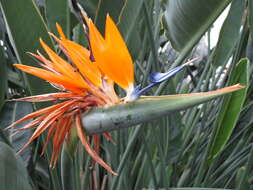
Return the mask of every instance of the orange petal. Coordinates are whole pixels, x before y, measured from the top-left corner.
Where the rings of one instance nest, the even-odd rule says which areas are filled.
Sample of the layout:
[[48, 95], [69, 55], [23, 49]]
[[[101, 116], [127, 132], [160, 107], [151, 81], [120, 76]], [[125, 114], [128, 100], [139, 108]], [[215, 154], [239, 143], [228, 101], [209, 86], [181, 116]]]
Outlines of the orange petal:
[[66, 38], [63, 31], [61, 27], [58, 23], [56, 23], [56, 27], [59, 34], [61, 38], [62, 39], [66, 39]]
[[42, 155], [43, 155], [49, 142], [49, 141], [55, 130], [57, 125], [57, 122], [56, 122], [52, 124], [48, 131], [46, 140], [44, 146], [43, 144], [43, 148], [41, 154]]
[[102, 81], [101, 80], [101, 75], [100, 71], [95, 63], [90, 61], [90, 54], [88, 50], [80, 45], [71, 41], [67, 40], [60, 40], [56, 37], [53, 34], [53, 36], [58, 42], [66, 51], [67, 55], [71, 60], [73, 64], [77, 67], [82, 75], [95, 85], [97, 86], [101, 86]]
[[41, 115], [52, 111], [60, 107], [66, 103], [64, 102], [48, 107], [44, 108], [29, 114], [22, 118], [12, 123], [12, 124], [5, 128], [6, 129], [8, 129], [14, 126], [27, 120], [32, 119]]
[[[117, 79], [122, 82], [122, 86], [126, 86], [124, 88], [134, 83], [134, 75], [133, 64], [132, 59], [130, 55], [126, 45], [117, 27], [109, 15], [107, 15], [106, 20], [105, 38], [109, 53], [110, 54], [116, 56], [112, 56], [106, 57], [110, 59], [108, 60], [107, 60], [110, 64], [112, 66], [119, 72], [121, 73], [120, 78]], [[123, 84], [123, 80], [124, 81], [126, 80], [127, 84]], [[123, 73], [122, 71], [122, 67], [124, 71]]]
[[51, 119], [46, 123], [43, 121], [38, 127], [28, 141], [17, 153], [18, 155], [21, 152], [30, 145], [35, 138], [36, 138], [50, 126], [55, 120], [58, 116], [54, 116], [53, 118], [49, 118]]
[[78, 96], [77, 94], [73, 93], [67, 93], [61, 92], [63, 93], [52, 93], [40, 95], [24, 97], [23, 98], [13, 99], [10, 101], [23, 101], [34, 102], [38, 102], [53, 101], [61, 99], [62, 101], [62, 99], [77, 98]]
[[[133, 65], [129, 54], [123, 40], [118, 31], [114, 23], [112, 23], [112, 20], [107, 21], [106, 26], [106, 40], [105, 40], [90, 19], [88, 23], [89, 27], [90, 41], [92, 52], [94, 56], [98, 66], [100, 68], [104, 75], [108, 76], [112, 80], [120, 86], [125, 89], [129, 89], [133, 84]], [[117, 44], [112, 44], [114, 39], [114, 34], [116, 43]]]
[[112, 142], [113, 144], [117, 144], [116, 143], [113, 139], [111, 135], [108, 133], [104, 133], [102, 134], [105, 138], [106, 137], [107, 140]]
[[87, 140], [86, 141], [86, 137], [84, 135], [84, 131], [83, 133], [81, 121], [80, 115], [79, 113], [76, 117], [76, 121], [77, 133], [85, 149], [90, 156], [98, 163], [108, 171], [114, 175], [119, 175], [113, 171], [110, 166], [107, 165], [97, 154], [91, 147]]
[[[76, 81], [76, 83], [80, 83], [81, 85], [85, 85], [85, 81], [82, 78], [78, 73], [75, 68], [74, 68], [68, 63], [59, 56], [44, 43], [43, 40], [40, 39], [40, 42], [44, 49], [47, 53], [52, 61], [54, 66], [54, 69], [60, 73], [61, 73], [65, 76], [70, 78], [71, 79]], [[44, 62], [47, 63], [46, 59], [44, 57]], [[40, 57], [43, 58], [43, 56]]]
[[33, 120], [27, 124], [23, 127], [22, 128], [18, 128], [17, 131], [21, 131], [33, 128], [39, 125], [46, 117], [46, 115], [42, 115], [44, 116], [41, 116]]
[[24, 150], [24, 149], [28, 147], [29, 143], [30, 145], [32, 141], [40, 135], [49, 127], [55, 122], [57, 118], [61, 117], [68, 108], [73, 105], [74, 101], [75, 102], [79, 100], [71, 100], [69, 101], [64, 102], [65, 104], [52, 112], [48, 114], [48, 115], [40, 124], [33, 133], [29, 140], [18, 152], [19, 153]]
[[83, 93], [84, 89], [88, 89], [90, 87], [87, 85], [83, 84], [82, 86], [75, 82], [77, 81], [73, 80], [70, 80], [70, 79], [58, 74], [56, 74], [46, 70], [38, 68], [25, 65], [18, 64], [14, 64], [14, 66], [15, 66], [21, 70], [28, 73], [43, 79], [56, 84], [64, 86], [67, 89], [73, 92], [78, 93]]
[[94, 148], [95, 152], [99, 155], [100, 151], [100, 135], [94, 135], [93, 138], [94, 144]]
[[71, 124], [72, 120], [71, 121], [71, 116], [66, 116], [68, 117], [62, 117], [58, 122], [55, 133], [53, 140], [53, 152], [51, 161], [50, 166], [51, 166], [55, 167], [57, 159], [58, 159], [59, 153], [61, 149], [61, 146], [64, 141], [64, 140], [70, 129]]

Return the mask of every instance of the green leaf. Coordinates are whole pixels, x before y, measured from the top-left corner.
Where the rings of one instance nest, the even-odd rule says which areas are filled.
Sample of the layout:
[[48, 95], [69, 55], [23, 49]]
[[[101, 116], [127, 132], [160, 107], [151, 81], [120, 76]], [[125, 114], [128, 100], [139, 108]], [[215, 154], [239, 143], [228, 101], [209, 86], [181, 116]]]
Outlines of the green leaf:
[[230, 189], [225, 189], [221, 188], [223, 189], [219, 188], [195, 188], [197, 187], [191, 188], [186, 188], [188, 187], [184, 188], [169, 188], [169, 190], [228, 190]]
[[68, 6], [68, 0], [46, 0], [45, 2], [46, 8], [45, 6], [46, 12], [46, 16], [49, 27], [54, 34], [57, 31], [55, 25], [56, 23], [60, 24], [64, 31], [66, 35], [68, 31], [69, 7]]
[[186, 188], [188, 187], [184, 188], [169, 188], [169, 190], [228, 190], [230, 189], [225, 189], [221, 188], [223, 189], [219, 188], [195, 188], [197, 187], [191, 188]]
[[250, 183], [249, 181], [250, 175], [249, 175], [252, 168], [253, 156], [253, 147], [252, 145], [251, 150], [249, 154], [247, 162], [245, 167], [242, 167], [239, 169], [237, 174], [238, 174], [237, 186], [238, 190], [250, 189]]
[[96, 15], [96, 11], [99, 5], [99, 1], [101, 0], [79, 0], [80, 4], [83, 6], [85, 11], [86, 11], [90, 18], [92, 18], [94, 21], [94, 19]]
[[65, 148], [65, 147], [67, 143], [64, 143], [64, 148], [62, 149], [61, 156], [61, 176], [62, 186], [64, 190], [73, 189], [77, 189], [75, 188], [74, 169], [74, 163], [72, 155], [71, 156]]
[[244, 1], [242, 0], [234, 0], [231, 5], [231, 7], [227, 17], [222, 26], [220, 33], [218, 42], [215, 49], [213, 60], [213, 62], [215, 66], [219, 66], [227, 63], [228, 60], [231, 56], [235, 46], [239, 39], [240, 35], [239, 36], [241, 24], [241, 20], [243, 16], [244, 6]]
[[7, 80], [6, 67], [6, 63], [3, 52], [1, 46], [0, 49], [0, 111], [4, 103], [6, 90], [7, 90]]
[[[247, 88], [246, 88], [227, 96], [224, 101], [218, 117], [216, 121], [217, 123], [217, 131], [209, 153], [208, 159], [210, 161], [218, 155], [223, 149], [228, 140], [231, 135], [239, 117], [241, 110], [247, 94]], [[248, 84], [249, 78], [249, 63], [248, 59], [242, 59], [236, 66], [231, 75], [229, 85], [235, 84], [238, 83], [247, 87], [249, 83]]]
[[136, 1], [134, 0], [128, 0], [125, 4], [120, 13], [117, 24], [120, 29], [121, 33], [124, 37], [125, 41], [128, 42], [132, 35], [130, 35], [134, 32], [133, 30], [135, 25], [138, 20], [138, 16], [140, 13], [141, 9], [143, 5], [143, 0]]
[[170, 112], [185, 109], [192, 106], [200, 104], [218, 97], [240, 89], [244, 87], [238, 85], [233, 86], [213, 91], [201, 93], [185, 94], [178, 95], [158, 96], [143, 97], [136, 101], [128, 103], [124, 103], [109, 107], [103, 108], [99, 108], [91, 109], [88, 113], [84, 113], [82, 122], [87, 134], [91, 135], [101, 133], [132, 126], [141, 123], [160, 118], [161, 117], [170, 113]]
[[17, 157], [14, 151], [7, 145], [2, 142], [0, 142], [0, 169], [1, 173], [0, 178], [1, 189], [4, 190], [31, 190], [33, 189], [29, 181], [28, 175], [25, 166], [24, 168], [24, 164], [21, 159]]
[[104, 34], [104, 32], [106, 16], [108, 14], [111, 16], [115, 23], [117, 23], [119, 15], [121, 14], [121, 11], [125, 3], [123, 0], [116, 0], [118, 1], [111, 0], [107, 0], [105, 1], [100, 1], [96, 10], [96, 13], [94, 22], [102, 34]]
[[253, 2], [252, 1], [248, 1], [249, 5], [248, 4], [249, 8], [249, 13], [248, 16], [249, 14], [249, 19], [250, 31], [251, 39], [253, 39]]
[[189, 51], [195, 45], [205, 32], [209, 29], [211, 25], [226, 7], [230, 2], [232, 0], [207, 0], [203, 1], [195, 0], [169, 0], [166, 7], [165, 18], [165, 27], [167, 27], [168, 36], [171, 41], [174, 48], [181, 52], [184, 51]]
[[[19, 62], [20, 63], [28, 65], [36, 65], [34, 61], [25, 53], [30, 52], [34, 52], [38, 49], [41, 49], [39, 43], [39, 38], [42, 38], [49, 46], [53, 47], [52, 42], [47, 32], [47, 28], [40, 13], [33, 0], [26, 0], [12, 1], [0, 0], [0, 6], [7, 24], [7, 28], [9, 37]], [[27, 81], [29, 89], [31, 92], [31, 94], [40, 94], [52, 91], [52, 89], [49, 84], [38, 78], [33, 76], [29, 75]]]
[[137, 56], [140, 52], [141, 44], [141, 40], [140, 35], [138, 29], [138, 24], [140, 21], [139, 16], [141, 11], [143, 7], [143, 0], [137, 0], [139, 1], [133, 0], [129, 0], [127, 1], [126, 1], [119, 15], [117, 24], [124, 39], [130, 51], [133, 58], [136, 58]]
[[[33, 108], [31, 103], [27, 102], [6, 102], [4, 105], [3, 109], [0, 113], [0, 129], [3, 129], [11, 124], [15, 121], [27, 115], [32, 112], [33, 112]], [[20, 150], [27, 142], [32, 134], [32, 131], [22, 131], [17, 134], [13, 136], [12, 136], [15, 131], [13, 127], [9, 130], [4, 132], [9, 135], [8, 136], [9, 141], [16, 152]], [[26, 165], [27, 165], [31, 157], [31, 150], [29, 147], [20, 153], [20, 155], [23, 159], [24, 160]], [[17, 125], [15, 128], [16, 129], [24, 127], [29, 121], [26, 121]]]

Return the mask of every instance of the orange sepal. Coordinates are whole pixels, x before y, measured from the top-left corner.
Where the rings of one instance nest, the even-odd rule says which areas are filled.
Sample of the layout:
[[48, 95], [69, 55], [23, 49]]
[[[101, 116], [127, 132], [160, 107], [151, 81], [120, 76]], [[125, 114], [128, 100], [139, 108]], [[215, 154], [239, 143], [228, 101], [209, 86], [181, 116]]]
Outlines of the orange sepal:
[[58, 100], [67, 99], [75, 98], [79, 96], [80, 98], [81, 96], [79, 95], [74, 93], [70, 93], [60, 92], [58, 93], [51, 93], [39, 95], [31, 96], [20, 98], [9, 100], [12, 101], [20, 101], [37, 102], [54, 101]]
[[[102, 70], [103, 74], [107, 76], [116, 83], [123, 88], [127, 90], [133, 85], [133, 65], [129, 54], [123, 40], [118, 31], [117, 28], [115, 29], [116, 26], [111, 23], [113, 21], [109, 21], [109, 24], [106, 23], [106, 39], [104, 39], [100, 33], [90, 19], [89, 19], [88, 23], [89, 29], [90, 41], [92, 52], [94, 56], [98, 66]], [[111, 41], [114, 40], [114, 36], [111, 35], [116, 35], [116, 44], [112, 44]], [[126, 70], [124, 69], [126, 65]]]
[[[109, 54], [110, 56], [105, 58], [109, 59], [106, 61], [109, 62], [111, 66], [121, 73], [120, 77], [122, 77], [118, 80], [122, 81], [126, 81], [126, 84], [122, 84], [126, 87], [125, 88], [134, 83], [134, 71], [133, 62], [127, 47], [116, 25], [112, 19], [109, 15], [107, 15], [106, 19], [105, 40], [108, 48]], [[124, 71], [122, 73], [122, 67]]]
[[[61, 73], [65, 76], [70, 78], [71, 80], [75, 80], [76, 82], [81, 84], [85, 83], [84, 79], [82, 78], [78, 72], [77, 73], [75, 68], [74, 68], [68, 63], [59, 56], [51, 49], [44, 43], [42, 39], [40, 39], [40, 42], [42, 46], [52, 61], [52, 62], [54, 62], [49, 64], [53, 65], [53, 69], [60, 73]], [[44, 56], [40, 55], [40, 59], [41, 58], [43, 62], [47, 64], [49, 61]]]
[[79, 69], [80, 73], [92, 83], [96, 86], [101, 86], [102, 83], [101, 78], [101, 74], [96, 64], [90, 61], [90, 54], [88, 50], [80, 45], [71, 41], [67, 40], [61, 40], [59, 39], [54, 35], [50, 33], [51, 36], [65, 49], [65, 53], [76, 67]]
[[67, 101], [63, 103], [65, 104], [51, 112], [45, 117], [45, 118], [39, 125], [33, 133], [29, 140], [28, 141], [18, 152], [19, 153], [23, 151], [32, 141], [40, 135], [48, 128], [59, 118], [69, 109], [69, 107], [73, 106], [73, 103], [79, 100], [69, 100], [71, 101]]
[[119, 175], [111, 169], [111, 167], [106, 164], [97, 154], [91, 147], [87, 140], [86, 139], [85, 134], [84, 136], [84, 131], [82, 130], [81, 117], [79, 113], [76, 117], [76, 121], [77, 133], [81, 141], [81, 142], [83, 145], [88, 154], [98, 163], [108, 171], [114, 175], [118, 176], [116, 175]]
[[58, 23], [56, 23], [56, 27], [59, 35], [60, 35], [61, 39], [67, 39], [65, 36], [63, 31], [61, 27]]
[[44, 108], [29, 114], [22, 118], [12, 123], [12, 124], [5, 128], [6, 129], [8, 129], [14, 126], [27, 120], [32, 119], [41, 115], [52, 111], [60, 107], [66, 103], [64, 102], [62, 103], [61, 103], [48, 107]]
[[49, 71], [42, 69], [25, 65], [18, 64], [14, 64], [17, 68], [25, 72], [33, 75], [48, 81], [56, 84], [64, 86], [67, 89], [71, 91], [76, 93], [81, 94], [85, 91], [84, 90], [89, 88], [89, 86], [84, 84], [82, 85], [78, 84], [75, 80], [72, 80], [59, 74], [53, 73]]

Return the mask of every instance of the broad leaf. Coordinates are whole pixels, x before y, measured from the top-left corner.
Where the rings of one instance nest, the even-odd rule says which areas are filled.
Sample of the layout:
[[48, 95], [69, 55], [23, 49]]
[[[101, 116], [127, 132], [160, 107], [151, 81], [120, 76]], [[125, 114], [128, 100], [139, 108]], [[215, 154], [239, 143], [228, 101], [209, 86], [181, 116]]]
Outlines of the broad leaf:
[[171, 41], [174, 48], [181, 52], [184, 51], [189, 51], [198, 41], [224, 9], [229, 4], [231, 0], [207, 0], [203, 1], [195, 0], [169, 0], [166, 7], [165, 18], [165, 26], [167, 26], [167, 31], [168, 36]]
[[244, 8], [244, 1], [242, 0], [234, 0], [231, 5], [231, 7], [227, 17], [222, 26], [220, 33], [218, 42], [215, 49], [213, 60], [214, 65], [219, 66], [227, 63], [230, 57], [231, 56], [235, 46], [239, 39], [240, 28], [241, 26]]
[[[2, 130], [9, 125], [15, 121], [23, 117], [32, 112], [33, 112], [33, 108], [31, 103], [27, 102], [6, 102], [3, 108], [2, 112], [0, 112], [0, 129]], [[15, 150], [16, 152], [22, 148], [25, 145], [32, 134], [32, 131], [22, 131], [19, 133], [13, 136], [14, 131], [15, 132], [14, 128], [9, 129], [11, 130], [6, 131], [6, 135], [7, 133], [9, 141]], [[20, 153], [20, 155], [23, 159], [27, 166], [29, 160], [31, 156], [31, 151], [30, 147]], [[21, 128], [26, 125], [29, 121], [26, 121], [16, 126], [15, 129]]]
[[[105, 19], [107, 14], [108, 14], [112, 17], [116, 24], [118, 20], [119, 15], [120, 16], [122, 9], [124, 5], [124, 0], [116, 0], [118, 1], [111, 0], [107, 0], [105, 1], [100, 1], [100, 3], [98, 5], [96, 12], [95, 19], [94, 21], [96, 25], [101, 32], [102, 33], [104, 33], [105, 23]], [[112, 5], [113, 3], [113, 7]]]
[[[34, 52], [38, 49], [40, 49], [39, 38], [41, 38], [48, 44], [53, 47], [52, 42], [47, 32], [47, 29], [42, 17], [39, 12], [33, 0], [26, 0], [12, 1], [0, 0], [0, 6], [7, 24], [8, 34], [17, 57], [19, 62], [20, 63], [28, 65], [35, 65], [34, 60], [25, 53], [30, 52]], [[27, 82], [30, 91], [31, 89], [31, 94], [39, 94], [51, 91], [50, 85], [42, 80], [32, 76], [28, 76]]]
[[69, 26], [68, 27], [69, 21], [69, 16], [68, 0], [46, 0], [45, 2], [46, 8], [45, 6], [46, 12], [46, 16], [48, 24], [48, 25], [53, 32], [56, 33], [57, 30], [56, 29], [55, 25], [56, 23], [60, 24], [66, 34], [68, 34], [69, 30], [68, 32]]
[[[217, 130], [209, 155], [209, 161], [210, 161], [222, 151], [224, 147], [232, 133], [235, 126], [239, 117], [241, 110], [247, 94], [247, 88], [243, 89], [227, 96], [224, 101], [218, 117], [216, 121], [218, 126], [217, 125]], [[231, 75], [229, 85], [239, 83], [247, 87], [249, 83], [249, 63], [248, 59], [242, 59], [236, 66]]]
[[28, 173], [27, 172], [23, 162], [20, 158], [17, 157], [15, 152], [7, 145], [2, 142], [0, 142], [0, 169], [1, 173], [0, 178], [1, 189], [6, 190], [31, 190], [33, 189], [29, 181]]

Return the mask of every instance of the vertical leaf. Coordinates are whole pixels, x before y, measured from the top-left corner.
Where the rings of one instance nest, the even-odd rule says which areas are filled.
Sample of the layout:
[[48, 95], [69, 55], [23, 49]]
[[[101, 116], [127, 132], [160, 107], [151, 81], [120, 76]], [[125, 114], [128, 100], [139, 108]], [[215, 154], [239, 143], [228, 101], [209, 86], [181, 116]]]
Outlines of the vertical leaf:
[[112, 17], [115, 22], [117, 22], [119, 16], [122, 9], [124, 5], [127, 1], [125, 2], [122, 0], [116, 0], [118, 1], [113, 0], [109, 0], [103, 1], [105, 0], [100, 0], [98, 4], [98, 6], [96, 12], [95, 19], [94, 21], [97, 26], [101, 32], [102, 33], [104, 33], [105, 21], [106, 15], [108, 14]]
[[[246, 97], [247, 89], [247, 88], [244, 89], [229, 95], [225, 98], [221, 109], [218, 117], [216, 121], [217, 127], [217, 131], [208, 156], [209, 160], [210, 161], [218, 155], [223, 149], [228, 140], [231, 135], [236, 124]], [[236, 66], [231, 75], [229, 85], [233, 84], [238, 83], [247, 87], [249, 83], [248, 84], [249, 78], [249, 63], [248, 59], [242, 59]]]
[[6, 63], [3, 53], [1, 46], [0, 47], [0, 111], [2, 107], [4, 102], [6, 90], [7, 88], [7, 82], [6, 67]]
[[244, 6], [244, 1], [242, 0], [234, 0], [231, 5], [231, 7], [227, 17], [222, 26], [220, 33], [218, 42], [215, 49], [213, 60], [214, 65], [219, 66], [227, 63], [227, 62], [233, 51], [235, 46], [239, 39], [239, 36], [241, 24], [241, 20], [243, 16]]
[[47, 0], [45, 1], [46, 9], [46, 16], [50, 29], [55, 33], [56, 33], [56, 29], [55, 24], [57, 23], [61, 25], [63, 29], [64, 32], [67, 33], [68, 21], [69, 13], [68, 0]]
[[249, 15], [248, 13], [249, 17], [249, 21], [250, 29], [251, 39], [253, 39], [253, 2], [249, 0], [248, 2], [249, 4]]

